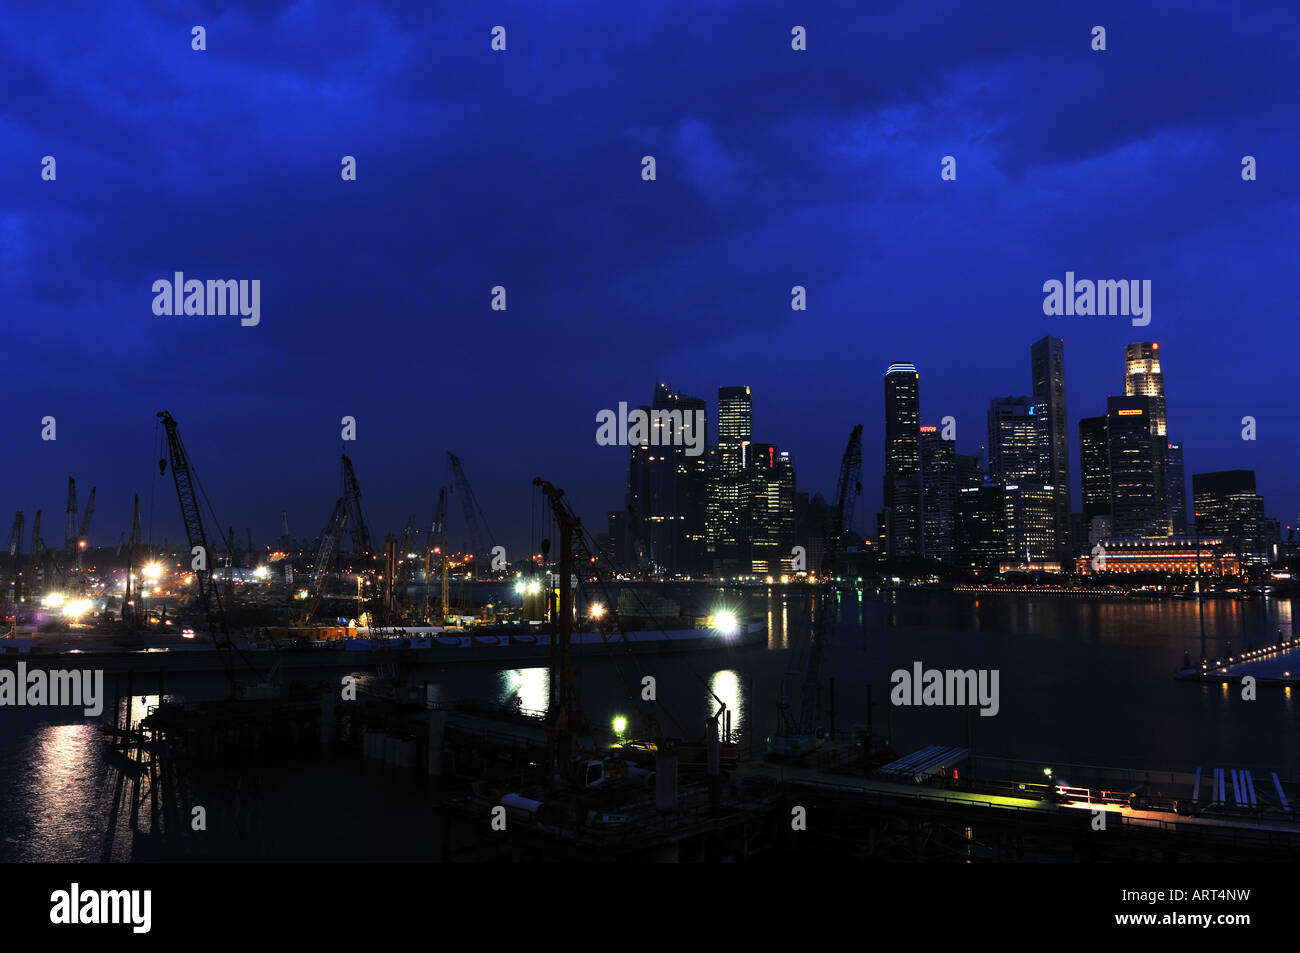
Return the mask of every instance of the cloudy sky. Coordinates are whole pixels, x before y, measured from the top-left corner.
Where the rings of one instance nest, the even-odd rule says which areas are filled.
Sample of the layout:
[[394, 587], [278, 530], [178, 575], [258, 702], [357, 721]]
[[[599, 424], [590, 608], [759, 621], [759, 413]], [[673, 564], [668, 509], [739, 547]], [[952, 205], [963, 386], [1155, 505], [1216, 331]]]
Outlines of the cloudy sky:
[[[527, 544], [533, 475], [563, 486], [593, 529], [623, 500], [627, 451], [595, 444], [597, 411], [649, 400], [656, 380], [715, 403], [719, 384], [753, 386], [755, 437], [793, 452], [801, 490], [829, 492], [851, 426], [865, 424], [863, 526], [874, 526], [883, 453], [883, 370], [897, 359], [919, 366], [924, 422], [955, 416], [959, 452], [980, 451], [988, 398], [1030, 390], [1029, 344], [1048, 333], [1065, 339], [1074, 490], [1078, 507], [1077, 423], [1122, 390], [1124, 344], [1156, 339], [1164, 354], [1170, 435], [1185, 442], [1188, 472], [1255, 468], [1270, 513], [1291, 524], [1299, 511], [1295, 276], [1300, 233], [1300, 142], [1296, 103], [1300, 10], [1293, 3], [1065, 4], [688, 2], [642, 4], [538, 3], [72, 4], [9, 9], [0, 28], [0, 282], [7, 381], [1, 506], [45, 513], [46, 539], [60, 540], [66, 476], [99, 488], [94, 540], [114, 544], [138, 492], [158, 538], [182, 534], [173, 489], [156, 478], [155, 411], [173, 412], [221, 520], [268, 542], [286, 508], [295, 536], [318, 533], [339, 490], [340, 418], [355, 416], [358, 441], [349, 445], [377, 532], [429, 523], [450, 448], [461, 456], [500, 543]], [[261, 324], [242, 328], [237, 317], [155, 316], [151, 283], [178, 270], [193, 278], [260, 279]], [[1135, 329], [1125, 317], [1044, 316], [1042, 283], [1065, 275], [1152, 281], [1152, 324]], [[790, 310], [793, 285], [807, 287], [808, 311]], [[1241, 181], [1242, 156], [1257, 157], [1258, 181]], [[490, 310], [492, 286], [506, 287], [508, 311]], [[342, 156], [357, 157], [357, 181], [340, 179]], [[657, 158], [657, 181], [641, 180], [641, 156]], [[1092, 26], [1107, 27], [1107, 51], [1091, 50]], [[940, 180], [942, 156], [956, 157], [957, 181]], [[807, 51], [790, 49], [794, 25], [807, 27]], [[1240, 439], [1245, 415], [1258, 419], [1258, 441]], [[191, 50], [192, 26], [205, 26], [207, 51]], [[41, 181], [41, 158], [56, 158], [57, 180]], [[57, 440], [40, 440], [44, 416], [57, 418]], [[489, 48], [495, 25], [506, 27], [507, 50]]]

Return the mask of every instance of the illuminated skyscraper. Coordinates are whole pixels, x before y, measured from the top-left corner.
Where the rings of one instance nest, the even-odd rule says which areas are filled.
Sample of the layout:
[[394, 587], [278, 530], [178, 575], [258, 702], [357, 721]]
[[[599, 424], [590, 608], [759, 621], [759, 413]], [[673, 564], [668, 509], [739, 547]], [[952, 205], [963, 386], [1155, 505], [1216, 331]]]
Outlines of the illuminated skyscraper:
[[747, 450], [752, 441], [752, 394], [749, 386], [725, 386], [718, 389], [718, 447], [710, 472], [707, 548], [716, 572], [739, 568], [742, 529], [747, 522], [746, 462]]
[[1263, 499], [1256, 492], [1255, 472], [1251, 470], [1234, 470], [1192, 475], [1193, 493], [1197, 531], [1200, 537], [1223, 537], [1243, 565], [1266, 565], [1271, 555], [1271, 531], [1266, 530]]
[[[1107, 429], [1107, 416], [1080, 418], [1079, 433], [1083, 530], [1091, 540], [1094, 536], [1092, 529], [1093, 520], [1097, 517], [1109, 518], [1111, 513], [1109, 451]], [[1108, 528], [1102, 536], [1111, 536]]]
[[1166, 449], [1165, 473], [1166, 479], [1166, 503], [1170, 518], [1173, 535], [1186, 535], [1188, 531], [1186, 486], [1184, 462], [1184, 450], [1182, 442], [1168, 442]]
[[919, 424], [919, 374], [913, 363], [895, 362], [888, 367], [885, 377], [885, 463], [883, 479], [883, 495], [887, 553], [888, 558], [915, 558], [921, 555]]
[[1157, 437], [1167, 437], [1166, 404], [1163, 373], [1160, 362], [1159, 344], [1155, 342], [1135, 342], [1126, 346], [1125, 363], [1125, 396], [1143, 396], [1153, 400], [1151, 411]]
[[923, 557], [949, 563], [952, 557], [952, 538], [957, 486], [957, 464], [954, 441], [943, 439], [937, 426], [921, 426], [919, 442], [922, 490], [922, 529]]
[[1109, 397], [1106, 423], [1110, 480], [1110, 498], [1113, 534], [1118, 537], [1160, 537], [1170, 535], [1168, 515], [1165, 505], [1164, 460], [1165, 440], [1155, 433], [1155, 400], [1149, 396]]
[[1007, 483], [1019, 482], [1048, 483], [1044, 471], [1048, 454], [1046, 435], [1044, 404], [1027, 397], [1008, 397], [991, 399], [987, 416], [989, 476], [994, 482]]
[[1068, 565], [1072, 556], [1070, 534], [1071, 486], [1069, 460], [1069, 437], [1065, 390], [1064, 345], [1059, 337], [1047, 336], [1031, 345], [1032, 385], [1034, 398], [1043, 404], [1047, 459], [1043, 482], [1054, 487], [1055, 541], [1063, 568]]

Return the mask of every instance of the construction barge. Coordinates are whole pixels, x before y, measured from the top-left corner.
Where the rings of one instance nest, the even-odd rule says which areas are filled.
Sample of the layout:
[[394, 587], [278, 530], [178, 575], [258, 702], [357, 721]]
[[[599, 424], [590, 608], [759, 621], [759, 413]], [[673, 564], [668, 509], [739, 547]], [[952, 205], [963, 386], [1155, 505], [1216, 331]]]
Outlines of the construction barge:
[[[469, 663], [508, 665], [546, 664], [552, 652], [552, 635], [533, 626], [486, 626], [476, 629], [410, 628], [371, 633], [363, 629], [342, 629], [340, 635], [326, 640], [296, 634], [289, 628], [268, 630], [259, 638], [235, 642], [240, 652], [257, 666], [302, 670], [351, 670], [369, 668], [398, 659], [408, 664], [441, 667]], [[11, 639], [0, 642], [0, 667], [22, 660], [28, 667], [99, 669], [110, 672], [129, 671], [183, 673], [221, 672], [227, 664], [211, 640], [176, 636], [153, 636], [144, 647], [127, 648], [116, 644], [113, 636], [87, 636], [76, 639], [42, 637]], [[757, 620], [726, 629], [709, 628], [571, 633], [570, 652], [575, 658], [607, 657], [612, 645], [636, 655], [660, 655], [715, 652], [765, 644], [767, 625]]]

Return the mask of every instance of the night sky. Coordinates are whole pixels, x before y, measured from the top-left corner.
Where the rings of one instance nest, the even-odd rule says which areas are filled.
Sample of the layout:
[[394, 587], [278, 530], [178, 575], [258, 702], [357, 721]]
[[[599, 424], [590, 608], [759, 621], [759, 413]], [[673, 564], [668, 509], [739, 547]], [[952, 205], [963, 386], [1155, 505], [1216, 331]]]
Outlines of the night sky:
[[[1074, 508], [1078, 509], [1077, 423], [1122, 390], [1124, 344], [1156, 339], [1164, 355], [1170, 437], [1185, 442], [1187, 477], [1219, 469], [1255, 468], [1268, 513], [1292, 524], [1299, 510], [1295, 284], [1300, 233], [1300, 7], [1293, 3], [1236, 4], [572, 3], [11, 4], [0, 26], [0, 269], [5, 367], [3, 516], [43, 508], [46, 540], [61, 544], [66, 476], [99, 488], [92, 542], [116, 544], [137, 491], [157, 541], [182, 537], [171, 479], [156, 481], [155, 411], [173, 412], [221, 521], [269, 543], [286, 508], [294, 536], [318, 534], [340, 489], [340, 417], [358, 419], [352, 455], [376, 533], [398, 532], [410, 513], [426, 528], [454, 449], [513, 559], [527, 541], [533, 476], [562, 485], [594, 532], [624, 499], [627, 449], [595, 444], [597, 411], [649, 402], [656, 380], [709, 400], [712, 440], [718, 385], [753, 386], [755, 438], [793, 452], [800, 490], [830, 492], [850, 427], [864, 423], [864, 492], [856, 523], [874, 529], [883, 453], [883, 371], [892, 360], [918, 365], [924, 424], [955, 416], [958, 452], [979, 452], [990, 397], [1030, 392], [1030, 343], [1048, 333], [1065, 339]], [[178, 270], [193, 278], [261, 280], [261, 325], [241, 328], [238, 317], [155, 316], [151, 283]], [[1140, 329], [1124, 317], [1044, 316], [1042, 284], [1071, 270], [1082, 278], [1151, 280], [1152, 323]], [[490, 288], [506, 286], [508, 311], [491, 311]], [[790, 310], [793, 285], [807, 287], [808, 311]], [[641, 157], [656, 156], [658, 181], [641, 181]], [[790, 49], [793, 25], [807, 27], [808, 51]], [[342, 156], [357, 157], [357, 181], [340, 180]], [[942, 156], [957, 157], [957, 181], [940, 180]], [[1257, 157], [1258, 181], [1241, 180], [1242, 156]], [[1258, 419], [1258, 441], [1240, 439], [1244, 415]], [[1107, 27], [1107, 51], [1091, 50], [1092, 26]], [[39, 439], [44, 415], [57, 418], [57, 441]], [[207, 28], [207, 51], [191, 50], [193, 25]], [[507, 28], [507, 51], [489, 49], [496, 24]], [[57, 180], [41, 181], [44, 155], [56, 157]]]

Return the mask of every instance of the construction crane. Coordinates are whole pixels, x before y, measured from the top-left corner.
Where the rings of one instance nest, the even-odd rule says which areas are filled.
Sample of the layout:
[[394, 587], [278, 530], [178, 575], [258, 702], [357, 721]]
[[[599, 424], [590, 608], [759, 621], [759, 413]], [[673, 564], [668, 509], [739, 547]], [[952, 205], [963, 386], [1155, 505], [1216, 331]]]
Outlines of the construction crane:
[[304, 625], [308, 623], [317, 610], [323, 597], [331, 568], [339, 551], [342, 538], [348, 522], [348, 513], [344, 498], [340, 497], [336, 502], [330, 517], [322, 534], [313, 565], [308, 588], [308, 596], [301, 614], [295, 620], [297, 624]]
[[78, 535], [79, 544], [83, 549], [88, 545], [89, 533], [92, 519], [95, 509], [97, 486], [92, 486], [91, 492], [88, 498], [82, 518]]
[[65, 520], [65, 547], [68, 555], [72, 555], [76, 549], [78, 524], [77, 523], [77, 505], [75, 479], [69, 475], [68, 482], [68, 489]]
[[188, 454], [180, 436], [177, 423], [168, 411], [162, 411], [157, 415], [161, 420], [166, 433], [167, 456], [160, 460], [160, 472], [170, 463], [191, 554], [197, 549], [203, 555], [204, 563], [194, 573], [199, 597], [214, 644], [222, 661], [230, 685], [232, 698], [238, 694], [238, 688], [235, 677], [235, 657], [240, 655], [231, 638], [218, 586], [213, 583], [211, 568], [206, 564], [212, 555], [203, 524], [198, 496], [201, 491]]
[[23, 533], [25, 524], [25, 517], [23, 511], [16, 511], [8, 541], [8, 552], [11, 562], [12, 586], [12, 601], [14, 608], [15, 626], [17, 621], [18, 606], [21, 601], [21, 572]]
[[486, 530], [488, 542], [492, 547], [496, 544], [485, 516], [470, 485], [459, 459], [454, 453], [447, 451], [452, 471], [454, 491], [460, 494], [460, 501], [467, 531], [470, 537], [471, 552], [475, 559], [479, 559], [488, 554], [491, 549], [484, 546], [483, 530]]
[[127, 547], [127, 562], [126, 585], [122, 603], [121, 621], [130, 628], [134, 628], [137, 618], [134, 608], [132, 594], [132, 577], [136, 561], [137, 549], [141, 541], [139, 498], [138, 493], [134, 498], [132, 527]]
[[43, 579], [39, 578], [42, 572], [42, 567], [44, 551], [44, 543], [41, 537], [41, 527], [42, 511], [38, 509], [35, 515], [32, 529], [29, 561], [33, 578], [37, 587], [36, 592], [42, 592], [41, 585], [49, 578]]
[[[350, 528], [355, 554], [373, 564], [373, 559], [377, 552], [373, 544], [369, 527], [365, 520], [362, 503], [362, 496], [351, 459], [344, 453], [342, 457], [344, 492], [344, 501], [349, 514]], [[385, 598], [382, 591], [378, 591], [370, 603], [371, 626], [382, 625], [386, 622]]]
[[829, 634], [837, 560], [844, 538], [850, 527], [861, 486], [861, 447], [862, 425], [856, 425], [852, 432], [841, 462], [834, 501], [828, 523], [823, 579], [816, 606], [815, 628], [810, 636], [807, 664], [802, 687], [800, 712], [797, 721], [784, 688], [778, 701], [778, 730], [767, 739], [768, 753], [778, 757], [799, 757], [819, 748], [824, 741], [822, 726], [820, 668]]
[[429, 606], [429, 596], [431, 565], [431, 554], [434, 548], [433, 542], [435, 538], [439, 540], [437, 551], [440, 556], [441, 584], [441, 618], [445, 623], [449, 613], [449, 566], [447, 548], [447, 534], [446, 517], [448, 488], [444, 486], [439, 488], [437, 505], [426, 544], [425, 563], [425, 615], [426, 621], [430, 619]]
[[[582, 565], [585, 572], [597, 563], [597, 559], [582, 530], [580, 519], [569, 505], [562, 490], [538, 477], [532, 482], [539, 487], [552, 508], [560, 535], [557, 570], [559, 603], [553, 616], [549, 683], [551, 687], [548, 712], [550, 755], [555, 774], [568, 775], [560, 769], [568, 766], [576, 754], [579, 733], [586, 733], [587, 727], [581, 713], [572, 672], [570, 647], [574, 616], [573, 579], [577, 576], [576, 567]], [[629, 677], [618, 655], [611, 652], [611, 658], [629, 704], [640, 707], [648, 732], [657, 749], [664, 746], [665, 738], [652, 702], [644, 699]], [[624, 634], [622, 648], [629, 659], [631, 654]], [[602, 629], [602, 639], [612, 650], [613, 644]], [[609, 592], [605, 590], [606, 604], [613, 605]], [[598, 574], [597, 580], [604, 590], [604, 583]]]
[[349, 511], [352, 539], [357, 556], [372, 557], [376, 554], [371, 538], [369, 529], [364, 519], [362, 508], [362, 496], [351, 459], [344, 453], [342, 457], [345, 504]]

